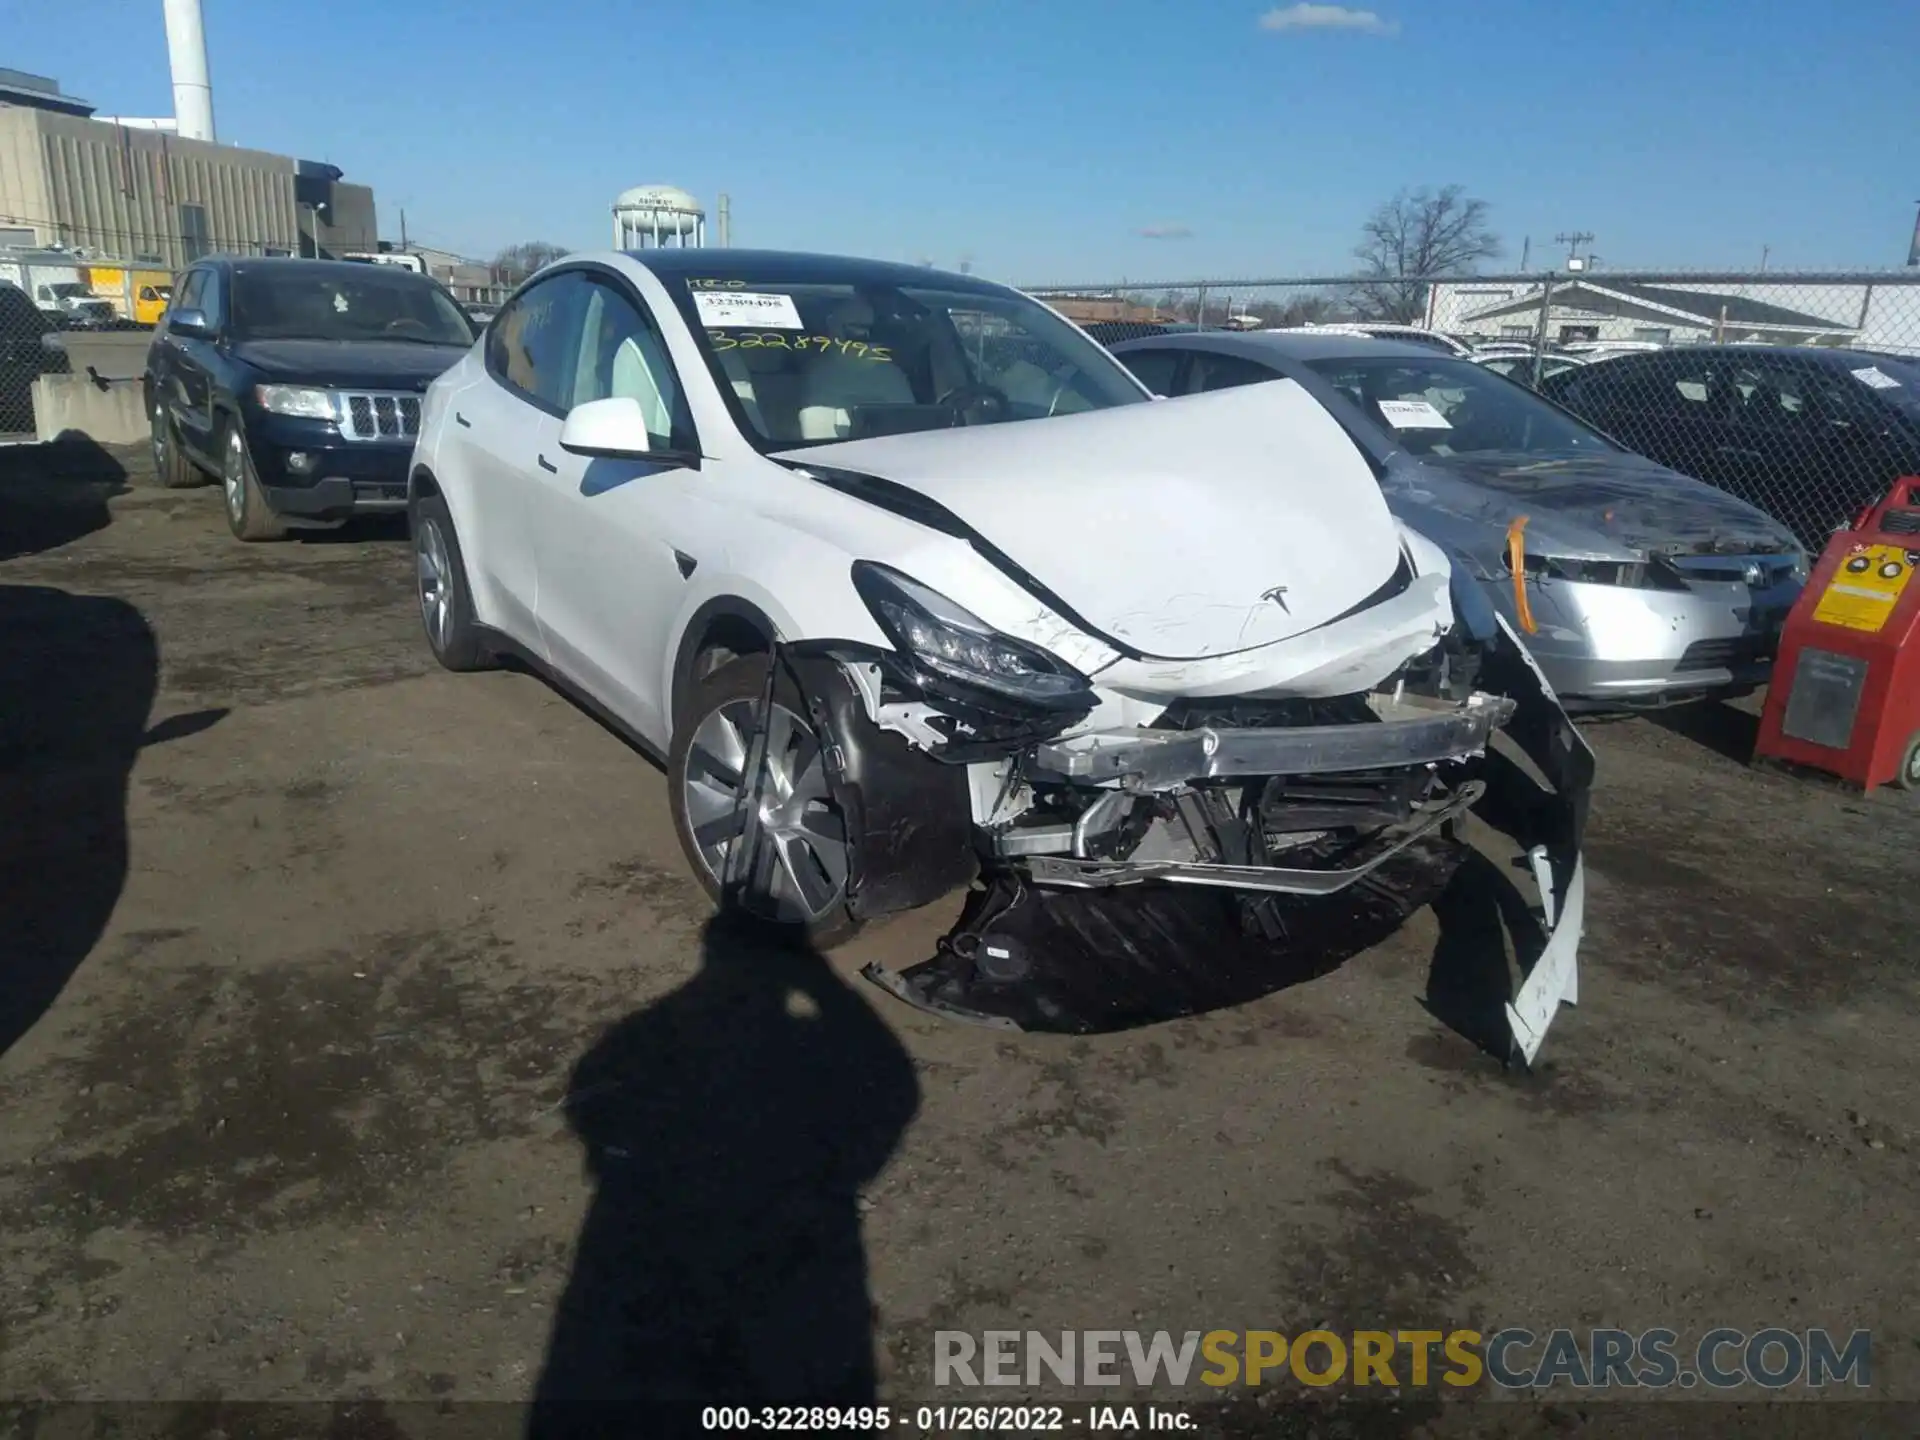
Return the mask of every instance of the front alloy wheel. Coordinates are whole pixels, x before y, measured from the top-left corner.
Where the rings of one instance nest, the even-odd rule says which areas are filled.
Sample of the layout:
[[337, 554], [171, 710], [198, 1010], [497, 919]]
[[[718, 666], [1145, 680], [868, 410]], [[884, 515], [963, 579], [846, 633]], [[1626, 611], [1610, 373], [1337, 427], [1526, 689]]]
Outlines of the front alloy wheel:
[[285, 523], [269, 507], [253, 470], [242, 426], [237, 416], [228, 420], [221, 476], [225, 509], [231, 532], [240, 540], [252, 542], [282, 539], [286, 533]]
[[[797, 696], [776, 690], [771, 709], [764, 709], [765, 658], [748, 657], [729, 663], [702, 681], [669, 757], [676, 825], [685, 851], [708, 894], [720, 899], [745, 824], [757, 830], [757, 842], [740, 901], [753, 915], [825, 948], [846, 938], [858, 927], [845, 906], [851, 855], [844, 817], [831, 797], [822, 748]], [[744, 812], [751, 744], [765, 714], [764, 784], [750, 815]]]

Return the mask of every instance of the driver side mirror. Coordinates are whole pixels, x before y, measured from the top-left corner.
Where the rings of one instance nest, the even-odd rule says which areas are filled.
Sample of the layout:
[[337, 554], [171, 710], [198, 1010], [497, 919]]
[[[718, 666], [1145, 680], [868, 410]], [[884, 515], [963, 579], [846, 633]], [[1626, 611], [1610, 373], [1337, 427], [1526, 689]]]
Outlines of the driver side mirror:
[[589, 401], [572, 407], [565, 418], [559, 441], [561, 448], [573, 454], [596, 458], [650, 460], [660, 464], [698, 468], [699, 458], [696, 454], [657, 448], [647, 426], [645, 410], [638, 399], [622, 396]]
[[189, 309], [170, 313], [164, 318], [170, 333], [190, 337], [205, 338], [212, 333], [204, 310]]
[[652, 441], [640, 402], [630, 397], [612, 397], [583, 403], [572, 408], [565, 418], [560, 438], [561, 447], [571, 453], [593, 457], [616, 458], [639, 458], [648, 456], [652, 450]]

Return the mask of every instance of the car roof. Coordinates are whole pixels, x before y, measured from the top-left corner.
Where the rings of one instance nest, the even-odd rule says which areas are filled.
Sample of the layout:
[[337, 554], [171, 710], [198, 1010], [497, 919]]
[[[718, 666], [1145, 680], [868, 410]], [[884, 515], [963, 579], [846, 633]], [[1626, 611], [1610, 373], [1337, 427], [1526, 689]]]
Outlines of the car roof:
[[986, 295], [1006, 295], [1010, 287], [976, 277], [937, 270], [930, 267], [854, 257], [768, 250], [662, 247], [622, 252], [663, 280], [697, 278], [780, 284], [871, 284], [891, 286], [937, 286], [945, 290]]
[[1386, 340], [1345, 331], [1247, 331], [1243, 332], [1223, 331], [1188, 332], [1115, 343], [1115, 354], [1157, 346], [1242, 356], [1249, 359], [1269, 361], [1285, 359], [1306, 362], [1324, 359], [1379, 358], [1423, 359], [1430, 362], [1465, 359], [1423, 344]]
[[1693, 345], [1689, 344], [1648, 351], [1623, 352], [1606, 358], [1610, 360], [1632, 358], [1642, 354], [1693, 356], [1732, 360], [1760, 357], [1797, 359], [1832, 368], [1856, 368], [1886, 360], [1909, 364], [1920, 363], [1920, 357], [1903, 357], [1869, 351], [1820, 346], [1779, 346], [1743, 344]]
[[205, 257], [182, 269], [209, 266], [238, 274], [296, 274], [301, 275], [334, 273], [344, 276], [363, 276], [370, 270], [407, 275], [423, 280], [430, 278], [406, 267], [363, 262], [276, 256], [268, 257], [220, 255]]

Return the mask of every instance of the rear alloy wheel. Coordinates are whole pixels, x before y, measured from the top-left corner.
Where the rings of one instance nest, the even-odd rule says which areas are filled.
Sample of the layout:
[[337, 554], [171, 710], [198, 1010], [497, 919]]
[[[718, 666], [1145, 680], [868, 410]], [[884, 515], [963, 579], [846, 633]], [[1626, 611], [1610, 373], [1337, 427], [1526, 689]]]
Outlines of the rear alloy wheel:
[[221, 480], [225, 510], [230, 529], [236, 538], [249, 542], [282, 540], [286, 534], [285, 522], [269, 508], [257, 479], [246, 444], [243, 428], [237, 417], [231, 417], [226, 426]]
[[486, 669], [493, 661], [481, 629], [476, 622], [462, 556], [446, 502], [437, 495], [424, 495], [415, 499], [410, 521], [416, 572], [416, 590], [422, 622], [432, 652], [443, 667], [458, 672]]
[[[844, 817], [830, 795], [822, 746], [790, 681], [776, 686], [766, 724], [765, 784], [755, 814], [746, 818], [759, 829], [759, 844], [739, 902], [748, 913], [780, 932], [824, 950], [851, 937], [860, 927], [846, 905], [846, 884], [852, 857]], [[689, 862], [711, 897], [720, 902], [724, 877], [740, 838], [736, 833], [751, 740], [762, 724], [767, 658], [751, 656], [732, 661], [698, 682], [669, 751], [669, 785], [676, 830]]]
[[157, 398], [150, 403], [150, 434], [156, 484], [171, 489], [183, 489], [203, 485], [207, 478], [188, 461], [181, 449], [173, 425], [164, 405]]

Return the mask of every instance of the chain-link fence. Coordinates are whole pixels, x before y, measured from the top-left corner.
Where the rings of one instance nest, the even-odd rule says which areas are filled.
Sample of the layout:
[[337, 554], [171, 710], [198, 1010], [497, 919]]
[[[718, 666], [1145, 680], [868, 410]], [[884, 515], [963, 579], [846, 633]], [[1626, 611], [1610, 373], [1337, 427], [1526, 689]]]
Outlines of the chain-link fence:
[[[1482, 365], [1563, 405], [1631, 450], [1744, 498], [1780, 519], [1813, 549], [1903, 475], [1920, 473], [1920, 271], [1825, 273], [1588, 272], [1477, 276], [1426, 282], [1343, 276], [1027, 287], [1106, 343], [1180, 331], [1253, 331], [1335, 327], [1411, 342]], [[1367, 400], [1422, 399], [1479, 447], [1525, 448], [1524, 437], [1466, 433], [1491, 424], [1429, 368], [1376, 369], [1383, 391]], [[1187, 364], [1174, 377], [1181, 390], [1254, 379], [1245, 369]]]

